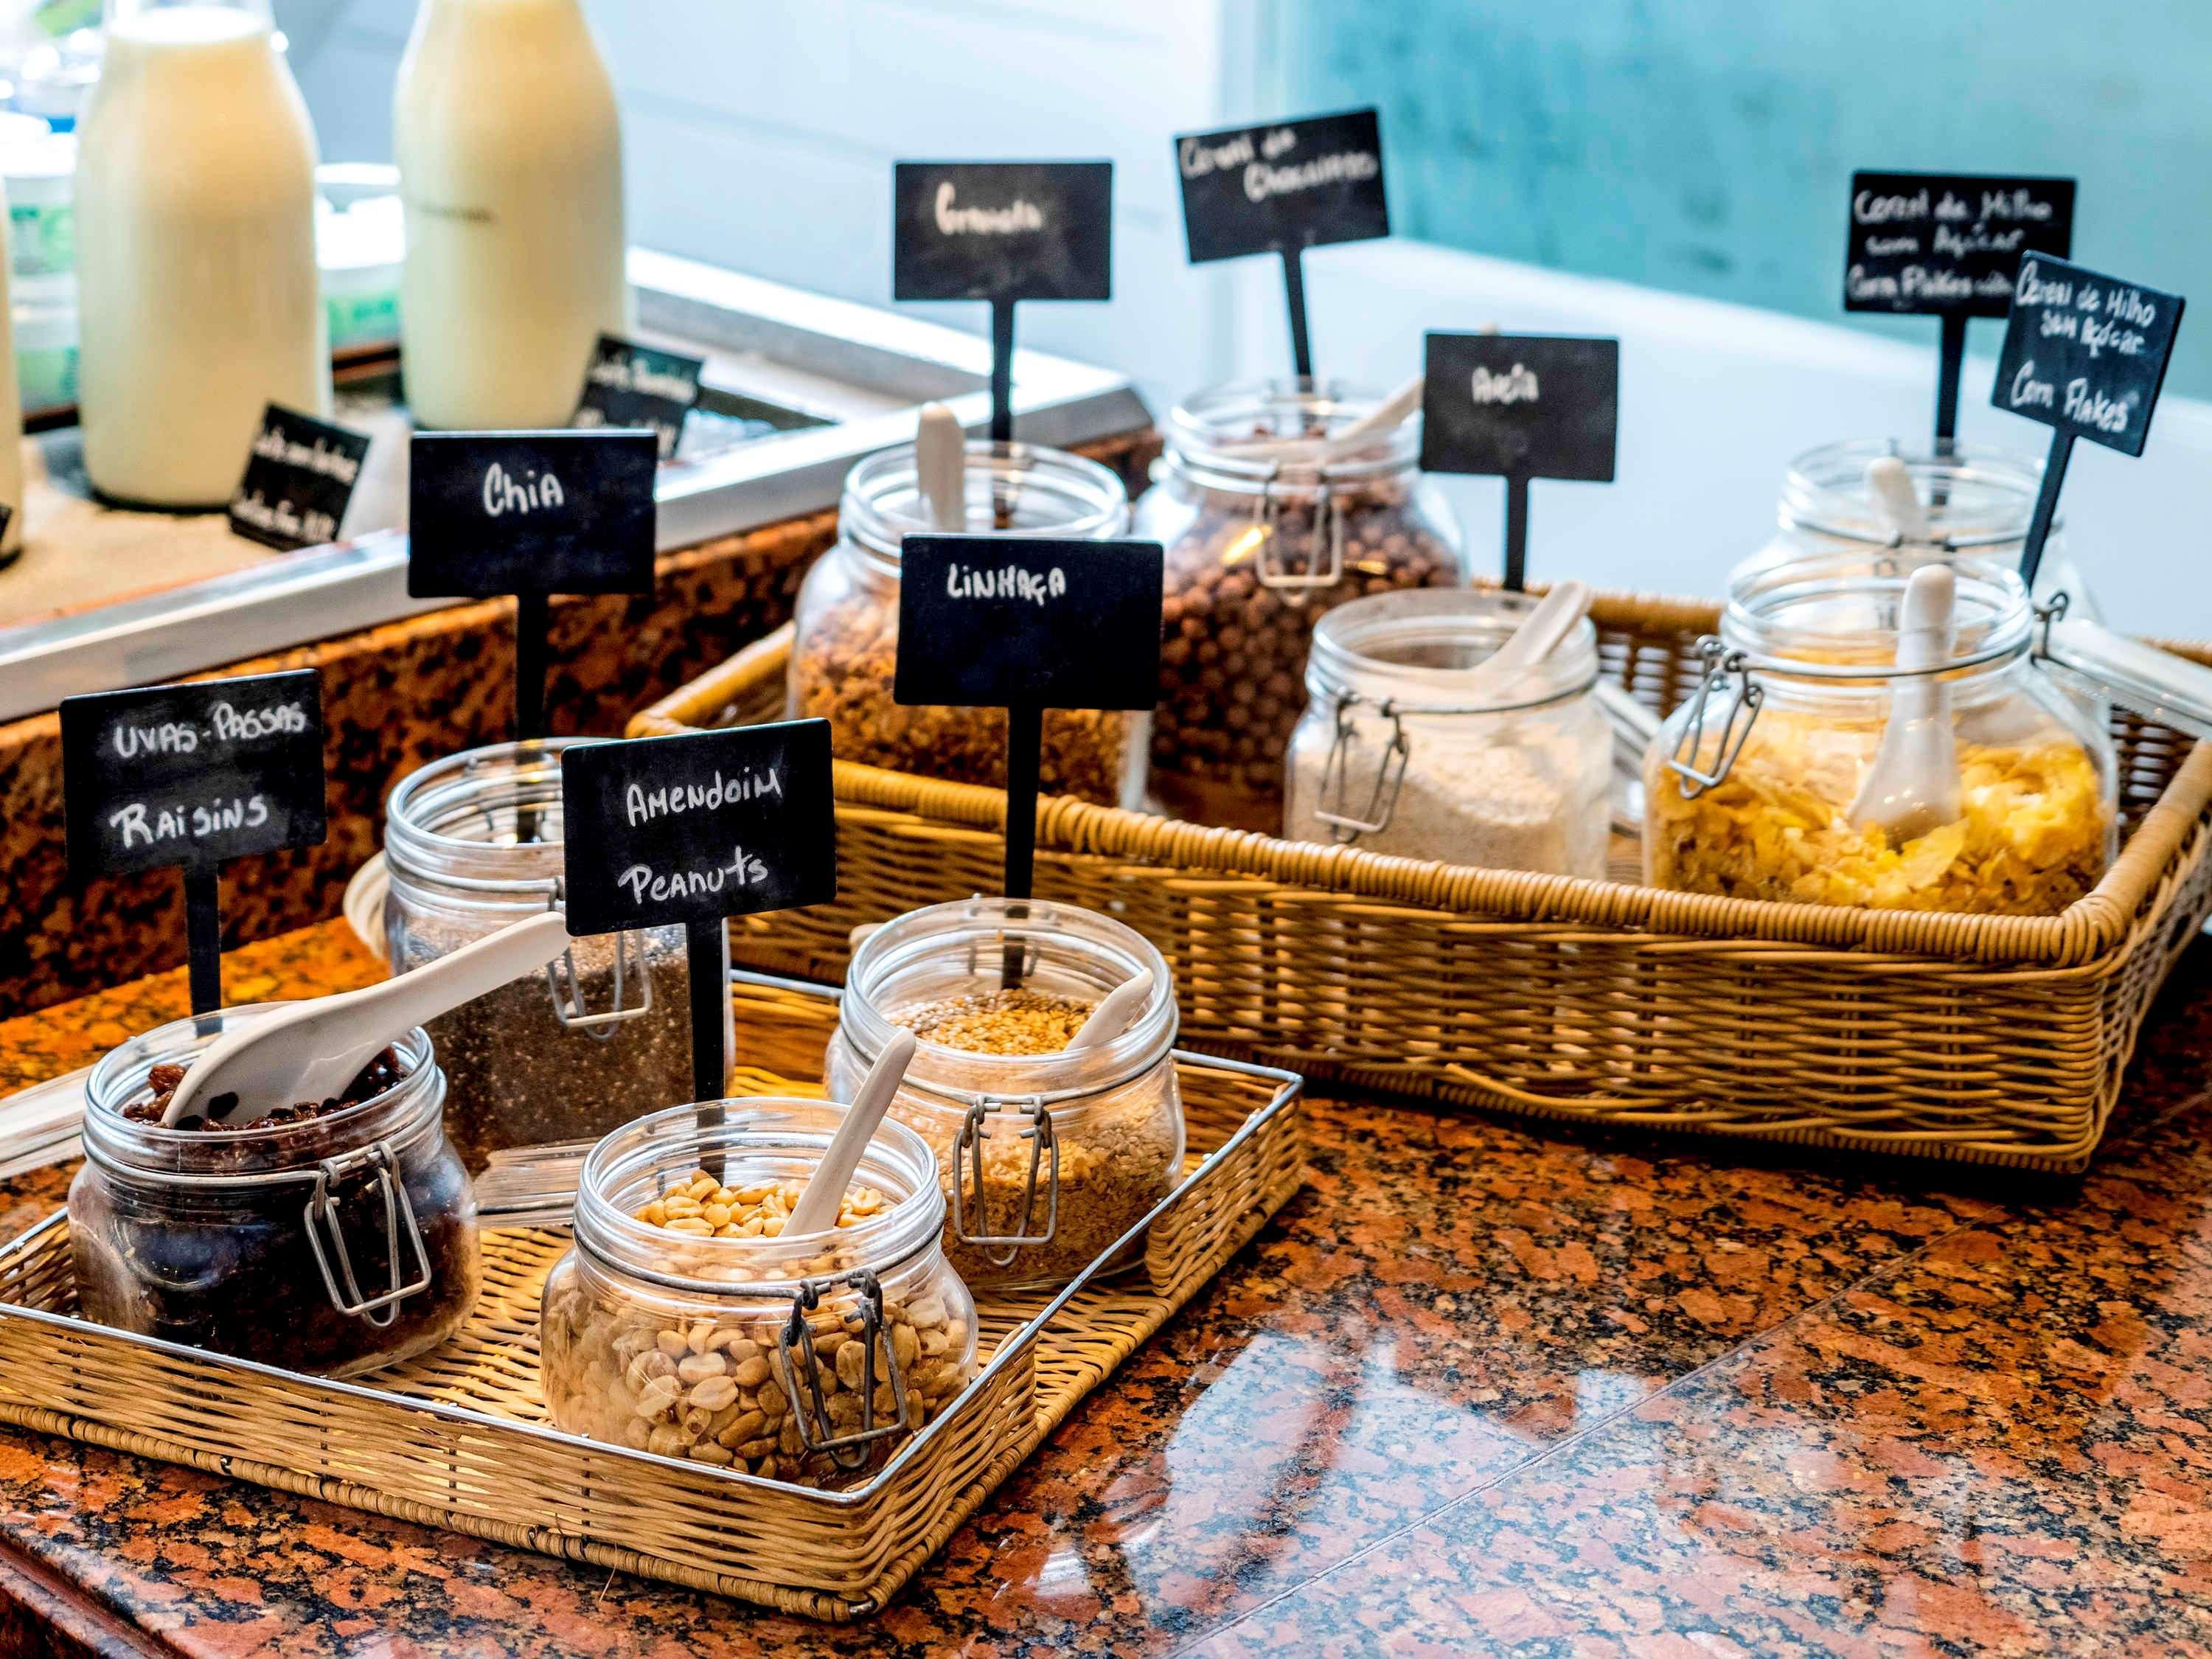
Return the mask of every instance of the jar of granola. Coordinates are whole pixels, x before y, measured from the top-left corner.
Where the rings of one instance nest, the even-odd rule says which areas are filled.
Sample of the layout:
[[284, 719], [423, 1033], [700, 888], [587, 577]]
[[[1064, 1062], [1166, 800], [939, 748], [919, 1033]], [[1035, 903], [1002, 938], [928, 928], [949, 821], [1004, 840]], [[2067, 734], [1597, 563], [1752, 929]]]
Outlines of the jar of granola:
[[1332, 381], [1285, 380], [1229, 384], [1196, 394], [1170, 413], [1153, 487], [1139, 501], [1132, 533], [1164, 545], [1164, 629], [1159, 702], [1152, 721], [1151, 792], [1174, 817], [1275, 834], [1282, 829], [1284, 751], [1307, 700], [1304, 679], [1310, 637], [1318, 618], [1344, 601], [1396, 589], [1466, 585], [1459, 530], [1439, 490], [1419, 469], [1419, 416], [1343, 454], [1320, 449], [1316, 442], [1360, 419], [1380, 401], [1375, 395]]
[[166, 1024], [121, 1045], [96, 1064], [87, 1083], [82, 1136], [85, 1158], [69, 1194], [70, 1238], [78, 1304], [87, 1318], [130, 1332], [286, 1369], [343, 1378], [412, 1358], [444, 1340], [470, 1312], [480, 1285], [477, 1212], [472, 1184], [442, 1128], [446, 1081], [422, 1030], [404, 1035], [340, 1095], [323, 1103], [246, 1103], [219, 1120], [197, 1114], [164, 1128], [160, 1109], [195, 1057], [223, 1034], [265, 1017], [283, 1005], [251, 1005]]
[[[1157, 949], [1125, 925], [1080, 908], [1033, 901], [980, 897], [912, 911], [867, 935], [853, 958], [826, 1068], [833, 1095], [855, 1089], [896, 1026], [914, 1030], [918, 1047], [891, 1112], [918, 1130], [936, 1152], [946, 1194], [945, 1251], [969, 1284], [994, 1290], [1064, 1284], [1113, 1249], [1181, 1180], [1185, 1129], [1172, 1051], [1178, 1018], [1170, 969]], [[1152, 975], [1151, 996], [1118, 1037], [1075, 1051], [1066, 1043], [1106, 994], [1142, 972]], [[1117, 1266], [1142, 1249], [1134, 1240]]]
[[2109, 738], [2075, 696], [2032, 661], [2039, 626], [2019, 576], [2002, 564], [1956, 555], [1955, 641], [1940, 673], [1946, 683], [1961, 785], [1962, 816], [1904, 842], [1848, 817], [1888, 721], [1896, 669], [1899, 607], [1917, 558], [1899, 553], [1820, 552], [1743, 572], [1734, 583], [1717, 637], [1705, 642], [1708, 672], [1697, 692], [1667, 720], [1646, 759], [1645, 876], [1653, 885], [1686, 892], [1882, 908], [2023, 915], [2052, 915], [2091, 891], [2115, 854], [2117, 825], [2114, 755]]
[[642, 1451], [809, 1486], [836, 1488], [860, 1483], [956, 1399], [976, 1370], [977, 1330], [974, 1300], [940, 1249], [944, 1204], [930, 1148], [897, 1122], [882, 1124], [862, 1155], [831, 1231], [787, 1236], [782, 1224], [842, 1120], [843, 1108], [817, 1100], [757, 1097], [663, 1110], [606, 1136], [584, 1160], [574, 1202], [574, 1247], [549, 1274], [541, 1305], [541, 1371], [549, 1413], [561, 1430]]
[[[1006, 714], [995, 708], [897, 705], [891, 696], [897, 650], [902, 546], [906, 534], [939, 532], [919, 488], [915, 445], [908, 442], [864, 459], [848, 475], [840, 507], [838, 541], [808, 572], [798, 599], [788, 678], [787, 715], [829, 719], [837, 757], [886, 769], [995, 787], [1005, 787]], [[1108, 540], [1126, 534], [1130, 516], [1126, 489], [1115, 473], [1082, 457], [1035, 446], [971, 441], [965, 446], [966, 532], [1017, 537]], [[1140, 804], [1146, 715], [1091, 710], [1051, 710], [1044, 715], [1042, 788], [1109, 805]]]

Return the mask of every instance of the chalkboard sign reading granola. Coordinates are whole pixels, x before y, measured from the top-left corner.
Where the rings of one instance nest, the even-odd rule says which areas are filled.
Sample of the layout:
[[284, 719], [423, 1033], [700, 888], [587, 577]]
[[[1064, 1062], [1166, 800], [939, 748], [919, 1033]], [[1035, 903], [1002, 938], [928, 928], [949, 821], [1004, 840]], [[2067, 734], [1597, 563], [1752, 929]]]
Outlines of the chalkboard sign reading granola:
[[653, 586], [655, 520], [653, 483], [659, 448], [654, 433], [641, 430], [416, 434], [410, 453], [409, 593], [416, 597], [489, 597], [505, 594], [580, 594], [651, 592]]
[[1510, 591], [1525, 586], [1528, 480], [1534, 478], [1610, 483], [1614, 475], [1618, 416], [1619, 342], [1603, 337], [1431, 333], [1426, 337], [1421, 461], [1423, 471], [1503, 477], [1506, 481], [1504, 582]]
[[1163, 592], [1163, 550], [1158, 543], [910, 533], [902, 543], [899, 641], [893, 696], [896, 703], [1121, 710], [1150, 709], [1157, 700]]
[[573, 426], [580, 429], [644, 428], [655, 433], [663, 460], [675, 453], [687, 416], [698, 401], [704, 361], [603, 334], [598, 338]]
[[894, 297], [899, 300], [1104, 301], [1110, 297], [1112, 163], [1106, 161], [963, 162], [899, 162], [895, 167]]
[[1188, 258], [1195, 263], [1389, 236], [1378, 114], [1370, 108], [1176, 137], [1175, 152], [1182, 198]]
[[811, 720], [683, 735], [569, 746], [562, 757], [568, 924], [573, 936], [707, 921], [828, 902], [836, 895], [836, 866], [829, 724]]
[[305, 670], [66, 697], [60, 705], [67, 847], [71, 872], [80, 877], [126, 874], [169, 866], [208, 866], [239, 857], [320, 843], [326, 835], [322, 716], [319, 675]]
[[2070, 249], [2076, 183], [2063, 178], [1859, 172], [1852, 179], [1844, 287], [1845, 310], [1901, 314], [1960, 314], [1996, 318], [2007, 315], [2021, 259], [2029, 252], [2067, 258]]
[[368, 435], [272, 404], [267, 405], [251, 447], [244, 474], [228, 511], [234, 532], [267, 546], [287, 551], [336, 541], [370, 446]]
[[2053, 258], [2031, 256], [2021, 263], [1993, 392], [1995, 406], [2134, 456], [2140, 456], [2170, 359], [2185, 301], [2179, 297]]

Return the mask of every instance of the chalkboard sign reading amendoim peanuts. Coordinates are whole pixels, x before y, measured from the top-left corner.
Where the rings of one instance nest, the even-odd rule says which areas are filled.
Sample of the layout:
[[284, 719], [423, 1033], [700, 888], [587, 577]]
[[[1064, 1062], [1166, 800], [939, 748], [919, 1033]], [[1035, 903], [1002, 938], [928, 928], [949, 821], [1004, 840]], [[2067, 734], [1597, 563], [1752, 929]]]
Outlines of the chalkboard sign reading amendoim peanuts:
[[426, 433], [415, 434], [410, 448], [409, 594], [416, 598], [648, 592], [653, 589], [656, 514], [653, 490], [659, 443], [652, 430]]
[[209, 868], [227, 860], [322, 842], [326, 834], [322, 712], [319, 675], [305, 670], [67, 697], [60, 705], [67, 850], [73, 876], [119, 875], [168, 866]]
[[2075, 181], [2060, 178], [1860, 172], [1853, 174], [1846, 255], [1844, 307], [1848, 312], [2002, 318], [2011, 304], [2014, 279], [2024, 255], [2033, 252], [2064, 258], [2070, 252]]
[[2185, 302], [2182, 297], [2121, 280], [2061, 260], [2032, 255], [2021, 266], [1993, 391], [1995, 406], [2134, 456], [2141, 456], [2170, 358]]

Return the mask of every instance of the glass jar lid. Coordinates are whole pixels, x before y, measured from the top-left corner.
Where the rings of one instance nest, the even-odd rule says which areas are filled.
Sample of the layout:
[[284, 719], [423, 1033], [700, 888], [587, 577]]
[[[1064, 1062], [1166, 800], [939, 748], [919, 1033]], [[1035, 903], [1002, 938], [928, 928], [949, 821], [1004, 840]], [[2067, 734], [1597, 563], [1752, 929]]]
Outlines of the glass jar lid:
[[1377, 409], [1383, 397], [1371, 390], [1336, 380], [1293, 378], [1236, 381], [1207, 388], [1187, 398], [1171, 411], [1164, 433], [1165, 468], [1206, 489], [1260, 496], [1314, 493], [1334, 486], [1410, 475], [1418, 469], [1422, 422], [1418, 410], [1396, 426], [1340, 452], [1317, 447]]
[[1316, 702], [1374, 705], [1385, 714], [1425, 715], [1495, 714], [1538, 708], [1584, 693], [1595, 685], [1599, 670], [1595, 629], [1586, 617], [1546, 659], [1504, 686], [1484, 692], [1475, 671], [1498, 651], [1535, 609], [1540, 598], [1500, 590], [1429, 588], [1378, 594], [1347, 602], [1326, 613], [1316, 624], [1307, 671], [1308, 690]]
[[903, 538], [908, 533], [982, 533], [1074, 539], [1106, 539], [1124, 534], [1130, 519], [1127, 491], [1119, 477], [1097, 463], [1066, 452], [1024, 444], [969, 441], [964, 446], [965, 524], [959, 532], [938, 525], [921, 489], [914, 443], [901, 444], [862, 459], [847, 475], [840, 506], [840, 529], [847, 538], [896, 570]]
[[387, 802], [386, 858], [396, 877], [422, 880], [535, 911], [557, 894], [564, 862], [561, 757], [571, 748], [607, 741], [599, 738], [561, 737], [493, 744], [451, 756], [418, 769], [396, 785]]
[[1921, 506], [1927, 530], [1912, 543], [1950, 551], [2002, 554], [2023, 542], [2043, 475], [2039, 459], [1995, 446], [1947, 441], [1931, 449], [1885, 438], [1846, 441], [1813, 449], [1793, 459], [1784, 477], [1778, 517], [1783, 528], [1885, 549], [1904, 545], [1905, 539], [1881, 509], [1867, 485], [1867, 467], [1876, 459], [1893, 459], [1903, 464]]

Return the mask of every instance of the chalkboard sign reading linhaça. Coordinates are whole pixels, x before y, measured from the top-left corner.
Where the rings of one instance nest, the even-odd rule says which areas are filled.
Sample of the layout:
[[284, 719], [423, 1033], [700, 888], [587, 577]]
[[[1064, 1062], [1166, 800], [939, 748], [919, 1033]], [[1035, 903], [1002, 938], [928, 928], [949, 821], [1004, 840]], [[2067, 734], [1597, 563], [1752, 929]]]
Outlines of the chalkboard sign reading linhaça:
[[2037, 252], [2066, 258], [2070, 249], [2076, 183], [2063, 178], [1860, 172], [1853, 174], [1844, 284], [1845, 310], [1901, 314], [1960, 314], [2002, 318], [2011, 304], [2014, 279], [2024, 253]]
[[674, 454], [687, 416], [698, 401], [704, 360], [639, 344], [616, 336], [603, 334], [598, 338], [573, 426], [580, 429], [644, 428], [655, 433], [662, 460]]
[[587, 594], [650, 592], [653, 586], [655, 519], [653, 485], [659, 451], [657, 436], [648, 430], [416, 434], [410, 453], [409, 594], [416, 597], [490, 597], [507, 594]]
[[1370, 108], [1176, 137], [1175, 152], [1183, 203], [1188, 258], [1195, 263], [1389, 236], [1378, 113]]
[[896, 300], [1104, 301], [1110, 297], [1112, 165], [1109, 161], [919, 162], [896, 163], [893, 293]]
[[233, 532], [285, 552], [336, 540], [370, 445], [368, 435], [272, 404], [267, 405], [253, 441], [241, 482], [229, 506], [228, 518]]
[[2022, 261], [1993, 391], [1995, 406], [2134, 456], [2140, 456], [2167, 367], [2185, 302], [2181, 297], [2112, 277], [2067, 262], [2038, 256]]

